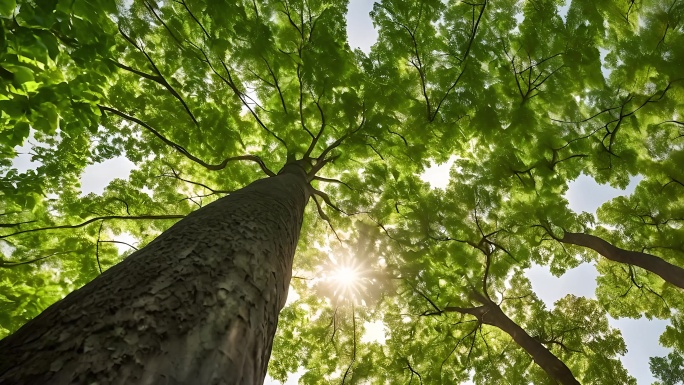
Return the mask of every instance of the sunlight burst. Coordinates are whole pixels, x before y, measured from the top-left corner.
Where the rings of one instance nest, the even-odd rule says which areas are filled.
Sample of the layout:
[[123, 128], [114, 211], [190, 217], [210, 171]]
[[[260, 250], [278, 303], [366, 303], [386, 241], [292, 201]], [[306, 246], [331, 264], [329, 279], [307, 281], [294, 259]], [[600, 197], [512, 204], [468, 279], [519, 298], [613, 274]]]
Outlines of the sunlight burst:
[[348, 301], [355, 301], [362, 291], [365, 283], [364, 272], [353, 264], [339, 264], [332, 262], [328, 273], [324, 275], [324, 282], [326, 282], [328, 290], [330, 290], [331, 297], [337, 301], [341, 300]]
[[340, 286], [352, 286], [356, 283], [359, 278], [359, 272], [352, 268], [348, 267], [341, 267], [332, 273], [331, 278], [333, 280]]

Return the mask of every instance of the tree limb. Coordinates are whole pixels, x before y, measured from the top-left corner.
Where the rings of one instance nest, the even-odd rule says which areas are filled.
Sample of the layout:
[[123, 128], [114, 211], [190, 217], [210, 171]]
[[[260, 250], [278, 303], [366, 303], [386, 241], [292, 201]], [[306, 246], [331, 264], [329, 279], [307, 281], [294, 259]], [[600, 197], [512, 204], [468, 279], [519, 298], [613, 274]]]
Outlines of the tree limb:
[[9, 234], [0, 236], [0, 239], [4, 239], [22, 234], [27, 233], [60, 229], [66, 229], [79, 228], [100, 220], [118, 219], [127, 220], [154, 220], [177, 219], [181, 219], [185, 217], [185, 215], [175, 214], [169, 214], [167, 215], [140, 215], [134, 216], [114, 215], [102, 216], [89, 219], [81, 223], [72, 225], [64, 225], [50, 226], [19, 231]]
[[120, 111], [110, 107], [104, 106], [97, 104], [101, 111], [107, 111], [119, 116], [127, 120], [134, 122], [143, 127], [163, 141], [165, 143], [179, 152], [192, 161], [210, 170], [215, 171], [224, 169], [230, 161], [248, 160], [257, 163], [264, 172], [269, 176], [275, 176], [275, 173], [268, 169], [260, 158], [255, 155], [244, 155], [225, 158], [220, 164], [209, 164], [188, 152], [184, 147], [170, 140], [146, 123], [139, 119]]
[[0, 268], [11, 268], [16, 266], [28, 264], [43, 260], [56, 255], [60, 255], [75, 252], [75, 250], [71, 250], [69, 251], [57, 252], [47, 255], [36, 258], [31, 260], [15, 262], [10, 261], [6, 261], [0, 260]]
[[142, 46], [139, 45], [119, 27], [119, 31], [127, 41], [139, 50], [147, 59], [156, 75], [157, 76], [150, 75], [122, 64], [114, 60], [109, 60], [118, 67], [126, 70], [153, 81], [165, 87], [183, 106], [185, 110], [191, 118], [196, 126], [200, 126], [197, 120], [182, 97], [180, 95], [168, 82], [157, 67], [152, 59]]
[[580, 246], [592, 249], [606, 258], [613, 261], [638, 266], [659, 276], [668, 282], [680, 288], [684, 289], [684, 268], [672, 264], [657, 256], [641, 252], [626, 250], [615, 246], [601, 238], [590, 234], [578, 233], [564, 232], [564, 236], [557, 240], [564, 243]]

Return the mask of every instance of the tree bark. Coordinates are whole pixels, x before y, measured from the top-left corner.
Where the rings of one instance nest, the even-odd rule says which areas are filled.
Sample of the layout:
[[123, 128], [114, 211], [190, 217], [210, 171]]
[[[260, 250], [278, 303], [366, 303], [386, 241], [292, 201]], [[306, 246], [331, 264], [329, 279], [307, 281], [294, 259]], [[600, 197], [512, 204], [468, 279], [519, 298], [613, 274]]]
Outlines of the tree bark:
[[263, 384], [279, 314], [286, 301], [294, 254], [302, 224], [304, 209], [309, 197], [306, 173], [297, 165], [288, 165], [276, 176], [260, 180], [188, 215], [144, 248], [47, 309], [12, 335], [0, 341], [0, 384], [209, 384], [242, 385]]
[[443, 311], [457, 312], [470, 314], [476, 317], [481, 322], [498, 328], [512, 337], [514, 341], [528, 353], [532, 358], [534, 362], [548, 374], [550, 378], [563, 385], [581, 385], [575, 377], [565, 363], [553, 354], [540, 342], [531, 336], [521, 327], [507, 316], [496, 303], [480, 295], [475, 295], [481, 303], [485, 303], [481, 306], [472, 308], [448, 307]]
[[590, 234], [565, 232], [561, 242], [586, 247], [592, 249], [611, 261], [619, 262], [634, 265], [655, 273], [666, 281], [681, 288], [684, 288], [684, 268], [671, 264], [656, 256], [650, 254], [622, 249], [613, 245], [599, 237]]

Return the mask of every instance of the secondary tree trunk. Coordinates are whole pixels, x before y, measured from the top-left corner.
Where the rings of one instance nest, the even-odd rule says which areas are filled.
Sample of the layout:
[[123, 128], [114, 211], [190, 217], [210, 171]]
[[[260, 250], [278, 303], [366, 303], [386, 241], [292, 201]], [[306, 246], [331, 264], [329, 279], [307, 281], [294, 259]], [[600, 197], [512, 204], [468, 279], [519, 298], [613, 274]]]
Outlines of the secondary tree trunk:
[[534, 362], [548, 374], [550, 378], [563, 385], [581, 385], [575, 377], [565, 363], [553, 354], [540, 342], [531, 336], [521, 327], [507, 316], [496, 303], [482, 296], [476, 295], [479, 301], [483, 302], [482, 306], [471, 308], [449, 307], [445, 308], [444, 311], [464, 313], [474, 315], [481, 322], [498, 328], [512, 337], [514, 341], [528, 353], [532, 358]]
[[53, 305], [13, 334], [0, 342], [0, 384], [211, 384], [242, 385], [263, 384], [280, 310], [285, 303], [289, 285], [293, 258], [301, 227], [304, 209], [309, 198], [306, 175], [300, 167], [290, 164], [276, 176], [260, 180], [190, 214], [149, 244], [83, 287]]
[[658, 275], [666, 281], [674, 285], [684, 289], [684, 268], [671, 264], [656, 256], [650, 254], [622, 249], [613, 245], [599, 237], [590, 234], [565, 232], [563, 238], [558, 240], [564, 243], [587, 247], [592, 249], [611, 261], [620, 262], [637, 266], [652, 272]]

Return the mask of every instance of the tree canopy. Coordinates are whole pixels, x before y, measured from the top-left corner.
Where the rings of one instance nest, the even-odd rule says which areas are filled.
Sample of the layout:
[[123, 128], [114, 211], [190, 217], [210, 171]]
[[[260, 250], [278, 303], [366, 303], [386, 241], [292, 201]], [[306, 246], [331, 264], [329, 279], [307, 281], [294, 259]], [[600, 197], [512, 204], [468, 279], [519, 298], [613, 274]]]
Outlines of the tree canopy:
[[[684, 52], [684, 3], [679, 1], [497, 0], [470, 2], [383, 0], [374, 4], [371, 16], [380, 37], [369, 53], [349, 48], [345, 20], [347, 5], [343, 1], [75, 0], [8, 0], [0, 5], [0, 242], [0, 337], [11, 333], [53, 303], [123, 259], [189, 213], [257, 179], [272, 175], [291, 159], [309, 159], [318, 171], [296, 254], [292, 287], [297, 297], [282, 310], [268, 374], [279, 381], [303, 370], [302, 383], [502, 383], [552, 383], [549, 374], [523, 345], [537, 343], [567, 366], [575, 380], [585, 384], [636, 383], [619, 360], [627, 350], [619, 330], [608, 325], [608, 316], [669, 319], [671, 323], [659, 341], [673, 353], [651, 359], [652, 372], [663, 384], [677, 383], [684, 352], [684, 269]], [[567, 295], [549, 308], [538, 298], [524, 272], [533, 265], [544, 265], [558, 276], [586, 261], [598, 269], [596, 299]], [[608, 201], [594, 214], [572, 212], [564, 195], [570, 182], [583, 174], [623, 189], [635, 175], [641, 178], [633, 194]], [[80, 178], [86, 166], [123, 156], [136, 165], [127, 179], [113, 179], [102, 194], [81, 194]], [[434, 189], [419, 176], [430, 164], [453, 161], [448, 187]], [[29, 144], [37, 168], [21, 172], [12, 166], [19, 146]], [[384, 343], [361, 338], [370, 322], [381, 322], [387, 336]], [[530, 337], [522, 342], [506, 328], [515, 326]]]

